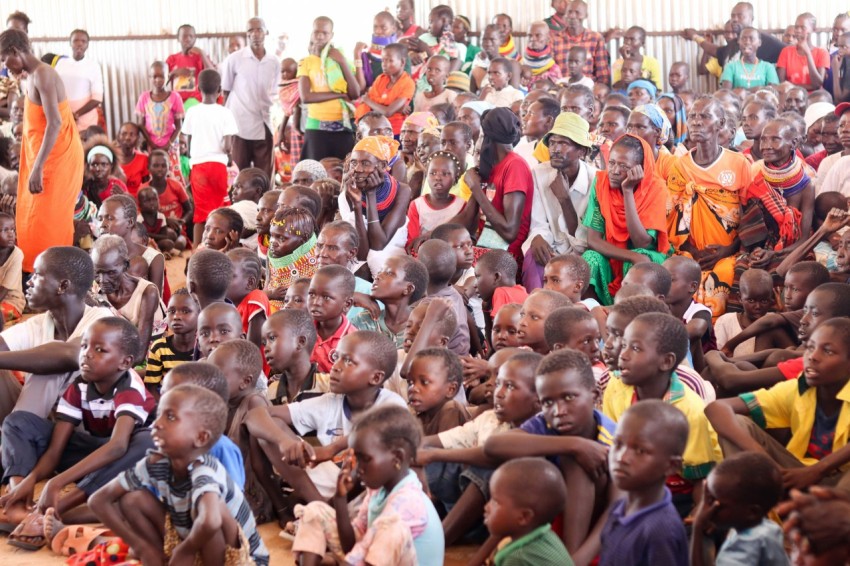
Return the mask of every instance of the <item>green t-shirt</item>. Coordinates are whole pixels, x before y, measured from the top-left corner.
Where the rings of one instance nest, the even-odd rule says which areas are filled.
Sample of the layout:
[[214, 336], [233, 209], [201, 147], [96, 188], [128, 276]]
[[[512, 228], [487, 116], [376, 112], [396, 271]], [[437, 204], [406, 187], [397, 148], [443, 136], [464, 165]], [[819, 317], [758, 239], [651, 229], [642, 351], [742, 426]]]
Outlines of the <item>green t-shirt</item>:
[[495, 560], [495, 566], [573, 566], [574, 564], [569, 553], [561, 540], [551, 529], [551, 525], [547, 523], [521, 538], [513, 541], [496, 553]]

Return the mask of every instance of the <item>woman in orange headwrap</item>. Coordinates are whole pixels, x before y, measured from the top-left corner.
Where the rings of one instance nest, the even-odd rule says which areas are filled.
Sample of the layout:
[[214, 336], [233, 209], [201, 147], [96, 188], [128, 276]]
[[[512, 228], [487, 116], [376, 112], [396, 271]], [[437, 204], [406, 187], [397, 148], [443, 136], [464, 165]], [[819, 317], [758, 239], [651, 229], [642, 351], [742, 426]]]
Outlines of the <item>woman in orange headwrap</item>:
[[588, 228], [588, 250], [582, 255], [591, 268], [590, 281], [602, 305], [611, 305], [624, 276], [632, 264], [647, 261], [662, 263], [670, 254], [672, 249], [668, 241], [666, 211], [667, 190], [663, 180], [656, 173], [652, 148], [641, 138], [628, 134], [618, 139], [611, 148], [607, 170], [599, 171], [593, 183], [583, 224]]

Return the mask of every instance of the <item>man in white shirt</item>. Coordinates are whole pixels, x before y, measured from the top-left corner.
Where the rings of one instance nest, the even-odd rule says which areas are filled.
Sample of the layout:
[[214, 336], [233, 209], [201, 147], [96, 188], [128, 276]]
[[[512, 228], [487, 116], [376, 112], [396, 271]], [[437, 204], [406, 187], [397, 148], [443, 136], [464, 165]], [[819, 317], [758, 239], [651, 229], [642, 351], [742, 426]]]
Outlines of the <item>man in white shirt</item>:
[[534, 186], [530, 231], [523, 248], [523, 284], [529, 292], [542, 286], [543, 269], [552, 256], [570, 253], [582, 253], [587, 247], [587, 231], [581, 222], [587, 207], [590, 189], [597, 169], [583, 160], [592, 146], [588, 122], [573, 112], [564, 112], [558, 116], [551, 131], [542, 138], [548, 146], [551, 160], [532, 167]]
[[247, 37], [249, 45], [229, 55], [222, 68], [222, 88], [226, 99], [225, 106], [232, 111], [238, 125], [239, 133], [233, 138], [232, 158], [240, 170], [251, 167], [260, 168], [271, 178], [273, 161], [273, 140], [270, 111], [280, 74], [278, 58], [266, 51], [264, 44], [268, 31], [262, 18], [253, 18], [248, 21]]
[[518, 144], [514, 147], [514, 151], [526, 161], [531, 169], [540, 162], [534, 157], [534, 150], [538, 141], [551, 130], [557, 117], [560, 113], [560, 102], [543, 90], [532, 90], [523, 101], [520, 111], [523, 135]]
[[82, 131], [98, 123], [98, 115], [97, 108], [102, 104], [104, 91], [101, 68], [93, 59], [84, 57], [89, 46], [89, 34], [86, 30], [77, 29], [70, 34], [70, 41], [72, 56], [60, 58], [55, 67], [63, 82], [68, 100], [77, 124], [78, 130]]

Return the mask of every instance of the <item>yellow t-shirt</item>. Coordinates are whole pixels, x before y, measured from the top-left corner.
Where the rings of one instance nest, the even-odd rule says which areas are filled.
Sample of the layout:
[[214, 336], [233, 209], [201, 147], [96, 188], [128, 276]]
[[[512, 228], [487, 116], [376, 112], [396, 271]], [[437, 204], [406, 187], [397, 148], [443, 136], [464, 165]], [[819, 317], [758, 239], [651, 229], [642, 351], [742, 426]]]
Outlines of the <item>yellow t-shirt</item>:
[[[329, 84], [328, 84], [321, 58], [315, 55], [309, 55], [299, 62], [297, 77], [305, 76], [309, 78], [311, 83], [311, 92], [322, 93], [333, 92]], [[313, 103], [307, 104], [307, 118], [325, 122], [330, 122], [341, 121], [343, 118], [343, 108], [340, 100], [336, 99], [319, 103]]]
[[[651, 56], [643, 55], [641, 71], [642, 78], [647, 79], [654, 83], [660, 92], [663, 88], [663, 78], [661, 73], [661, 69], [659, 61]], [[618, 58], [612, 66], [612, 84], [615, 84], [621, 80], [621, 69], [624, 61], [623, 58]]]

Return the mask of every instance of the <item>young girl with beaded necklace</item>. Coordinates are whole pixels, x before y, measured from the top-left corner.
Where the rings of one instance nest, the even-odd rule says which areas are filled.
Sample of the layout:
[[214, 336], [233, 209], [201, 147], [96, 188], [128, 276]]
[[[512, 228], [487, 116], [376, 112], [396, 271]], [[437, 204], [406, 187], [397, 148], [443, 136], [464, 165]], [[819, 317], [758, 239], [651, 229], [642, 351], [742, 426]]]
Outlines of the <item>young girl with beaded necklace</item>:
[[441, 150], [432, 154], [427, 163], [427, 177], [429, 192], [415, 199], [408, 208], [408, 233], [407, 250], [415, 250], [420, 242], [430, 237], [431, 231], [439, 225], [447, 222], [461, 211], [465, 204], [464, 200], [452, 193], [456, 189], [456, 185], [462, 172], [462, 167], [457, 157], [450, 152]]
[[268, 272], [265, 290], [269, 298], [273, 313], [283, 308], [283, 300], [290, 285], [299, 278], [313, 276], [317, 270], [315, 220], [309, 212], [302, 208], [281, 207], [275, 214], [270, 225], [269, 243], [267, 260]]

